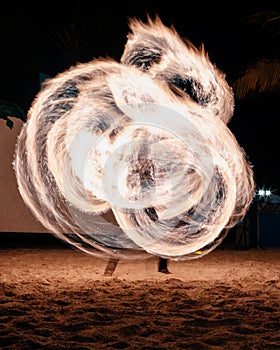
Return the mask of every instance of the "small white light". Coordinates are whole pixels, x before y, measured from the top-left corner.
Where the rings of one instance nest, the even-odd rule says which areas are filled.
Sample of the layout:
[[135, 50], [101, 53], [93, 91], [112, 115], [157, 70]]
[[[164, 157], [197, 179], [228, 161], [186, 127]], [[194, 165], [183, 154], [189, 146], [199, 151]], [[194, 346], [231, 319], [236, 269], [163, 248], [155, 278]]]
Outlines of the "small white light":
[[265, 191], [261, 189], [261, 190], [258, 191], [258, 195], [260, 196], [264, 196], [265, 195]]
[[266, 196], [270, 196], [271, 195], [271, 191], [270, 190], [266, 190], [265, 193]]

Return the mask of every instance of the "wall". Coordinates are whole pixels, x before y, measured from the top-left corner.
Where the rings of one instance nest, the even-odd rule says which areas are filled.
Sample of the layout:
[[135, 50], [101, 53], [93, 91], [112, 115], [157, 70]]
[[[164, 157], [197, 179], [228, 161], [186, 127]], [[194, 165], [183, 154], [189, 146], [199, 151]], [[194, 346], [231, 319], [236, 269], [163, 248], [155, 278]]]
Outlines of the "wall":
[[18, 190], [16, 179], [12, 164], [14, 156], [14, 151], [18, 135], [21, 129], [23, 122], [16, 118], [10, 118], [14, 121], [14, 126], [11, 130], [7, 127], [4, 120], [0, 118], [0, 209], [0, 233], [5, 232], [48, 232], [35, 218], [31, 212], [26, 206], [21, 197]]

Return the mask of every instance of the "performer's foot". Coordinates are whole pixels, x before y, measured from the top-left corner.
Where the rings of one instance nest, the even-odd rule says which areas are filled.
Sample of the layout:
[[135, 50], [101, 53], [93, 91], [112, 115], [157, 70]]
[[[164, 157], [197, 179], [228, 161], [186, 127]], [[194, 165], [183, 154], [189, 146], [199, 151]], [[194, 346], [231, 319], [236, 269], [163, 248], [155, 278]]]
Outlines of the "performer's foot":
[[168, 269], [168, 260], [165, 258], [161, 258], [160, 256], [159, 260], [158, 271], [159, 272], [163, 273], [168, 274], [170, 273]]
[[116, 268], [118, 263], [118, 258], [117, 260], [115, 259], [110, 259], [108, 262], [103, 275], [106, 276], [112, 276]]
[[163, 273], [167, 274], [171, 274], [171, 273], [168, 269], [164, 268], [165, 269], [160, 269], [157, 271]]

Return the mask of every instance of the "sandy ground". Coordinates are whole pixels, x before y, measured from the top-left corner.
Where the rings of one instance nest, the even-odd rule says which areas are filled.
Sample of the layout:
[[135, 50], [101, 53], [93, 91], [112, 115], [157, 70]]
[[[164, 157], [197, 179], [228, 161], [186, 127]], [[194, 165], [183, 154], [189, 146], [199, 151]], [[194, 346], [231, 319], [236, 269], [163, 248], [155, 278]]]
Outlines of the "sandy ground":
[[164, 274], [157, 271], [158, 258], [153, 257], [145, 261], [130, 262], [120, 261], [112, 276], [103, 276], [108, 261], [102, 260], [65, 246], [48, 244], [37, 246], [13, 246], [13, 244], [0, 244], [0, 349], [46, 349], [50, 350], [67, 349], [92, 350], [99, 349], [199, 349], [232, 349], [245, 350], [258, 349], [263, 350], [280, 349], [280, 249], [275, 248], [239, 250], [218, 248], [200, 259], [181, 262], [170, 261], [168, 265], [171, 274]]

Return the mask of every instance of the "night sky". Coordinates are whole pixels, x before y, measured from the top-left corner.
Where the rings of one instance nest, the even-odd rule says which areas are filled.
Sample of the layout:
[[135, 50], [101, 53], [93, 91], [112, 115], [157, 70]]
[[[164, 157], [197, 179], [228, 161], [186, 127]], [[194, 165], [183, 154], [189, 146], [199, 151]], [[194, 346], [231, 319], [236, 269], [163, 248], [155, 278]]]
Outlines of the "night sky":
[[[105, 2], [71, 1], [41, 2], [36, 5], [32, 5], [25, 2], [17, 3], [9, 1], [1, 11], [0, 31], [1, 45], [1, 65], [0, 98], [15, 102], [27, 111], [40, 88], [39, 72], [53, 76], [77, 62], [87, 62], [94, 58], [109, 56], [119, 60], [123, 51], [128, 31], [128, 19], [133, 16], [145, 20], [147, 16], [159, 15], [165, 25], [173, 25], [180, 35], [187, 38], [198, 47], [203, 43], [212, 62], [226, 74], [227, 82], [231, 84], [242, 69], [260, 57], [269, 57], [274, 54], [275, 42], [263, 33], [258, 26], [250, 24], [247, 17], [258, 11], [269, 10], [280, 11], [279, 1], [235, 1], [229, 2], [211, 1], [181, 1], [173, 0], [166, 4], [161, 1], [119, 1], [112, 5]], [[276, 194], [280, 192], [279, 159], [279, 128], [276, 123], [279, 116], [278, 102], [279, 94], [266, 96], [259, 95], [251, 100], [235, 102], [235, 112], [229, 126], [239, 142], [246, 152], [249, 160], [254, 165], [257, 187], [267, 186]], [[75, 50], [61, 50], [56, 40], [57, 33], [61, 33], [72, 24], [79, 42]]]

